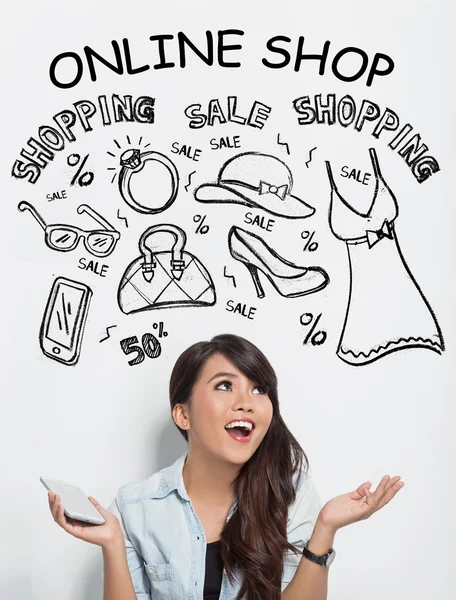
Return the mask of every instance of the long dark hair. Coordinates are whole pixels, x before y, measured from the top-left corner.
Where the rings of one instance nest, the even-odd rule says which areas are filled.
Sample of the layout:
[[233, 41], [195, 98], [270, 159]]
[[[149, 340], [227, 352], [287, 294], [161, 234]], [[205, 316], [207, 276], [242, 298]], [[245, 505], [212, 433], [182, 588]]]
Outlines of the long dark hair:
[[[225, 523], [221, 536], [221, 547], [222, 557], [227, 574], [233, 584], [233, 572], [238, 569], [243, 575], [239, 592], [235, 600], [239, 600], [245, 596], [247, 600], [278, 600], [280, 596], [284, 552], [288, 550], [296, 551], [293, 545], [288, 542], [286, 528], [289, 504], [295, 500], [296, 493], [292, 477], [308, 469], [309, 463], [306, 454], [281, 417], [279, 407], [276, 373], [263, 353], [247, 339], [231, 334], [224, 334], [192, 345], [179, 356], [172, 371], [169, 388], [171, 412], [176, 403], [189, 404], [194, 386], [208, 358], [217, 351], [233, 363], [244, 375], [267, 392], [273, 407], [273, 414], [269, 429], [253, 456], [242, 466], [233, 485], [237, 501], [236, 507], [229, 521]], [[187, 431], [180, 428], [174, 424], [188, 442]]]

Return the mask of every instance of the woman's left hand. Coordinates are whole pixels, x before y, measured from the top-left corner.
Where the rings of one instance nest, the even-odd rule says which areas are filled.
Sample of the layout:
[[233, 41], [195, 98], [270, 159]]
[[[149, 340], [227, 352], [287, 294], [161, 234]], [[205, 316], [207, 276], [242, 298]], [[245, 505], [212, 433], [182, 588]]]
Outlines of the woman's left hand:
[[370, 492], [371, 482], [365, 482], [352, 492], [338, 496], [328, 501], [321, 510], [318, 518], [322, 525], [330, 531], [334, 532], [345, 526], [358, 521], [366, 519], [379, 510], [388, 503], [405, 484], [401, 480], [400, 476], [391, 477], [385, 474], [374, 493]]

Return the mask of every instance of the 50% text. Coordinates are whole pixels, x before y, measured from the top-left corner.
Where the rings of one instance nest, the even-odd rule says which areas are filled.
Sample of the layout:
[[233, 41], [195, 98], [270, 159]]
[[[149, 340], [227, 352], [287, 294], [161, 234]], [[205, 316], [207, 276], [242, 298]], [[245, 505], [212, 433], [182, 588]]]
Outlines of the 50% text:
[[161, 344], [159, 338], [166, 337], [168, 336], [168, 332], [164, 330], [164, 322], [153, 323], [153, 329], [158, 330], [158, 339], [153, 333], [147, 332], [141, 336], [141, 344], [136, 336], [131, 336], [120, 341], [120, 345], [123, 352], [127, 355], [132, 353], [136, 353], [135, 357], [128, 361], [129, 366], [134, 366], [143, 362], [146, 356], [152, 359], [159, 357], [161, 353]]

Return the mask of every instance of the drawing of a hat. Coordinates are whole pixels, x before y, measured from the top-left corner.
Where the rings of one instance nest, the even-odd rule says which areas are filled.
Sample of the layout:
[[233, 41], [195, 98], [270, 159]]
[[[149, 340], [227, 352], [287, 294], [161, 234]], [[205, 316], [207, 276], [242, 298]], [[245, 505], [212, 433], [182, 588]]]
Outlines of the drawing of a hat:
[[222, 167], [219, 173], [217, 182], [204, 184], [196, 188], [194, 192], [195, 199], [201, 202], [226, 203], [235, 203], [265, 210], [273, 214], [289, 218], [303, 218], [311, 216], [315, 212], [315, 208], [295, 196], [291, 195], [293, 180], [292, 173], [286, 164], [279, 159], [273, 156], [255, 152], [246, 152], [235, 156], [226, 162]]

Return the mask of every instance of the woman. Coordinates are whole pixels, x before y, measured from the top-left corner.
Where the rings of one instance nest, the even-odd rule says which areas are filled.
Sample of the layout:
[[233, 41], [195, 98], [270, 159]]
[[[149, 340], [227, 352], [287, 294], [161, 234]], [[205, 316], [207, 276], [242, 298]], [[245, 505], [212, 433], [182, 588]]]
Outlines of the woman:
[[66, 518], [57, 496], [49, 492], [50, 508], [56, 522], [74, 536], [102, 547], [104, 562], [104, 600], [216, 600], [326, 600], [328, 568], [334, 556], [333, 544], [336, 531], [349, 524], [369, 517], [390, 501], [404, 484], [399, 477], [384, 476], [374, 493], [369, 492], [370, 482], [364, 482], [356, 490], [330, 500], [322, 507], [308, 470], [309, 463], [302, 448], [286, 426], [280, 414], [275, 371], [261, 351], [248, 341], [238, 336], [225, 334], [193, 345], [181, 354], [174, 367], [170, 382], [170, 397], [172, 416], [175, 424], [188, 443], [188, 450], [172, 464], [143, 481], [121, 486], [110, 511], [105, 509], [92, 497], [88, 497], [107, 522], [100, 527]]

